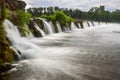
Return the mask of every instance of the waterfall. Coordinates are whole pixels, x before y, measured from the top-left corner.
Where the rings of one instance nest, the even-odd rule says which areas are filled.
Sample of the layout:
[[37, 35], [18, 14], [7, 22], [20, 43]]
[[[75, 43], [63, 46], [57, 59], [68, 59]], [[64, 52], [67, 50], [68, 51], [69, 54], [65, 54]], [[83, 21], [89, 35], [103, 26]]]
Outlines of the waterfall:
[[47, 28], [48, 34], [52, 34], [53, 33], [51, 25], [47, 22], [48, 21], [43, 20], [44, 26], [46, 30]]
[[17, 51], [18, 50], [12, 47], [10, 48], [15, 52], [15, 56], [16, 60], [20, 60], [21, 58], [21, 56], [20, 53]]
[[62, 32], [62, 30], [59, 22], [57, 21], [56, 20], [56, 24], [58, 31], [58, 32]]
[[90, 22], [93, 28], [95, 25], [93, 21]]
[[[21, 36], [17, 26], [13, 25], [9, 20], [5, 20], [4, 25], [5, 30], [7, 34], [7, 36], [11, 43], [12, 47], [16, 53], [16, 56], [17, 54], [20, 59], [20, 56], [18, 52], [19, 50], [21, 54], [22, 52], [22, 56], [27, 56], [27, 58], [36, 57], [36, 55], [39, 55], [41, 51], [43, 51], [41, 47], [39, 46], [40, 45], [35, 43], [39, 43], [39, 39], [37, 39], [34, 37], [32, 37], [29, 39], [25, 37], [23, 37]], [[52, 34], [53, 33], [51, 25], [47, 22], [48, 21], [43, 20], [44, 24], [44, 26], [48, 31], [49, 34]], [[44, 31], [40, 29], [38, 25], [35, 23], [34, 26], [37, 30], [41, 32], [42, 36], [46, 36], [45, 35]], [[73, 22], [71, 22], [71, 30], [73, 30], [77, 29], [77, 28]], [[59, 27], [58, 26], [58, 30], [61, 31], [62, 31], [60, 26], [59, 25], [59, 23], [57, 23]], [[65, 27], [65, 30], [68, 31], [69, 29], [69, 27]], [[35, 56], [34, 54], [35, 52]]]
[[[8, 29], [6, 30], [9, 30], [13, 32], [14, 34], [15, 35], [19, 37], [21, 37], [20, 33], [16, 25], [15, 27], [9, 20], [6, 20], [4, 21], [9, 24], [4, 24], [9, 26], [5, 27]], [[13, 28], [13, 26], [14, 26], [14, 27]]]
[[78, 26], [81, 30], [81, 26], [80, 23], [78, 23]]
[[28, 37], [29, 38], [33, 38], [34, 37], [28, 26], [29, 25], [25, 25], [25, 27], [28, 32], [27, 38]]
[[64, 25], [64, 28], [65, 32], [69, 32], [69, 30], [70, 32], [69, 27], [65, 27]]
[[46, 36], [45, 32], [40, 28], [39, 27], [36, 23], [34, 23], [34, 27], [41, 33], [42, 37]]
[[88, 23], [85, 21], [83, 22], [83, 26], [85, 29], [89, 27]]
[[[20, 33], [17, 33], [14, 29], [15, 26], [8, 20], [5, 20], [4, 24], [4, 28], [7, 34], [6, 34], [8, 38], [11, 43], [13, 50], [17, 53], [15, 54], [19, 56], [17, 57], [20, 57], [17, 52], [20, 51], [18, 52], [23, 53], [20, 55], [27, 57], [25, 58], [30, 58], [35, 56], [40, 53], [41, 49], [40, 47], [30, 41], [32, 40], [25, 37], [20, 36], [19, 37]], [[36, 55], [34, 55], [35, 52]], [[36, 40], [35, 42], [37, 42]]]
[[96, 26], [99, 26], [99, 23], [98, 22], [94, 22], [95, 27]]
[[87, 21], [88, 27], [90, 27], [89, 21], [88, 23]]
[[55, 29], [53, 24], [51, 20], [49, 23], [52, 28], [53, 33], [55, 33]]
[[66, 23], [66, 27], [64, 27], [65, 32], [69, 32], [70, 31], [70, 27], [68, 23]]
[[78, 29], [72, 21], [71, 24], [71, 30], [73, 30]]

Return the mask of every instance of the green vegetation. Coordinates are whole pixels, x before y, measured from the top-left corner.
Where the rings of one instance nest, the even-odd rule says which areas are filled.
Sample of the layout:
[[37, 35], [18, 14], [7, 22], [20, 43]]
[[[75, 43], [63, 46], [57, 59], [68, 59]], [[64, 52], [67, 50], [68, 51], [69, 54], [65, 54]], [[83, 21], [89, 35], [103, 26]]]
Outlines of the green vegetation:
[[[45, 16], [49, 19], [50, 17], [50, 19], [54, 17], [54, 15], [51, 17], [52, 16], [48, 17], [46, 16], [54, 14], [53, 13], [55, 14], [56, 12], [55, 13], [54, 12], [54, 8], [55, 10], [56, 11], [58, 10], [63, 12], [67, 15], [75, 19], [86, 20], [100, 21], [109, 22], [120, 22], [120, 10], [117, 10], [112, 12], [105, 10], [105, 6], [101, 6], [99, 7], [92, 7], [89, 11], [85, 12], [78, 9], [74, 9], [62, 8], [56, 7], [52, 8], [54, 7], [50, 7], [44, 8], [45, 7], [35, 8], [31, 8], [27, 10], [27, 11], [33, 15], [34, 16], [39, 16], [44, 14], [44, 19], [45, 17]], [[46, 11], [47, 8], [47, 13]]]
[[9, 43], [8, 39], [6, 37], [6, 33], [4, 32], [3, 23], [6, 17], [7, 19], [8, 15], [7, 11], [4, 6], [4, 0], [1, 0], [0, 7], [1, 12], [0, 10], [1, 13], [0, 14], [1, 14], [0, 19], [0, 64], [7, 63], [5, 62], [10, 62], [14, 60], [14, 51], [8, 46], [10, 46]]
[[87, 12], [85, 12], [83, 18], [84, 16], [84, 19], [98, 21], [111, 22], [120, 22], [120, 10], [117, 10], [113, 12], [105, 11], [104, 6], [99, 6], [101, 7], [93, 7]]
[[60, 11], [56, 11], [56, 12], [50, 15], [45, 15], [44, 13], [41, 17], [40, 15], [41, 18], [45, 18], [52, 21], [59, 21], [62, 26], [66, 25], [66, 23], [70, 24], [72, 20], [73, 22], [73, 19], [69, 16], [67, 16], [64, 12]]
[[20, 10], [18, 11], [17, 12], [17, 22], [22, 33], [22, 36], [27, 36], [25, 35], [29, 34], [29, 32], [26, 28], [26, 24], [29, 24], [29, 21], [32, 15], [21, 10]]
[[9, 9], [5, 8], [4, 17], [4, 19], [7, 19], [9, 16]]

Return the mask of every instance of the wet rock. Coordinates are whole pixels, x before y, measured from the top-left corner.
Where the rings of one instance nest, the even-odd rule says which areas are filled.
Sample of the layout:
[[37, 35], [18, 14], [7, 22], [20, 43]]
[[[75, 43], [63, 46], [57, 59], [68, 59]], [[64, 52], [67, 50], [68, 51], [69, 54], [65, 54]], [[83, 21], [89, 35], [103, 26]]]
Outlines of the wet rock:
[[33, 20], [37, 23], [37, 25], [43, 30], [44, 29], [44, 25], [42, 20], [36, 18], [36, 19]]
[[35, 37], [42, 37], [41, 33], [34, 27], [34, 21], [32, 20], [30, 20], [29, 27], [31, 31]]
[[55, 21], [52, 21], [54, 27], [55, 33], [59, 33], [58, 32], [57, 26]]
[[74, 23], [77, 28], [79, 28], [78, 22], [79, 23], [81, 28], [83, 28], [83, 21], [81, 20], [75, 20]]
[[5, 63], [7, 64], [1, 64], [0, 67], [0, 74], [9, 70], [14, 67], [9, 63]]

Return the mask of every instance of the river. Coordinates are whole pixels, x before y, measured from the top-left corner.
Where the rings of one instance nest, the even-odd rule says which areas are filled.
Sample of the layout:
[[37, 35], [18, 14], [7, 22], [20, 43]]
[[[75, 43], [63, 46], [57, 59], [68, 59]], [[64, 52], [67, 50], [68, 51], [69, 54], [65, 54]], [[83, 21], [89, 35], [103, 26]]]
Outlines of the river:
[[37, 51], [31, 50], [24, 50], [30, 52], [30, 54], [26, 54], [23, 56], [26, 56], [25, 59], [15, 63], [17, 66], [11, 70], [6, 73], [8, 80], [120, 80], [120, 24], [105, 24], [100, 26], [92, 27], [87, 29], [83, 29], [75, 30], [70, 32], [54, 34], [41, 38], [33, 38], [28, 40], [35, 45], [39, 46], [41, 48]]

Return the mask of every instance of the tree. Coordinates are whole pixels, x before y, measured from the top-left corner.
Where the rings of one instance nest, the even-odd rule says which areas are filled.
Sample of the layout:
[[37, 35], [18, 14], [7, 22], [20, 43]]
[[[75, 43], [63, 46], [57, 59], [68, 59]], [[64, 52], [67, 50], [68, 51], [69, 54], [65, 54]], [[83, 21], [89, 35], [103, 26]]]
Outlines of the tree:
[[105, 10], [105, 6], [100, 6], [100, 12], [104, 12]]

